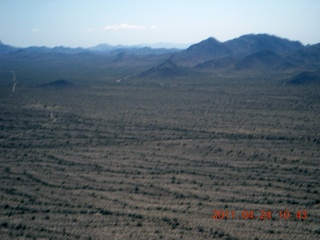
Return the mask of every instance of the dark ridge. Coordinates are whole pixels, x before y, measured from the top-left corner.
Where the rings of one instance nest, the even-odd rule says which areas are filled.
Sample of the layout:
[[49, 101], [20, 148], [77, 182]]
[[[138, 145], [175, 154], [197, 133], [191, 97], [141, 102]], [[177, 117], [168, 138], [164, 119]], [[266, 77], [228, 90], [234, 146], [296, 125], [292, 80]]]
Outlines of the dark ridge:
[[53, 88], [60, 89], [72, 87], [74, 84], [66, 80], [62, 79], [59, 80], [58, 80], [45, 84], [40, 85], [37, 87], [44, 88]]
[[294, 65], [281, 56], [272, 51], [268, 50], [264, 50], [257, 53], [248, 56], [238, 63], [236, 67], [236, 70], [285, 70], [294, 67]]
[[312, 84], [312, 83], [316, 84], [320, 84], [320, 71], [308, 72], [310, 71], [305, 71], [295, 76], [288, 81], [287, 82], [288, 84], [299, 85]]
[[187, 70], [182, 67], [178, 66], [170, 60], [166, 60], [166, 61], [156, 66], [151, 68], [148, 70], [144, 72], [139, 75], [141, 77], [174, 77], [185, 74]]

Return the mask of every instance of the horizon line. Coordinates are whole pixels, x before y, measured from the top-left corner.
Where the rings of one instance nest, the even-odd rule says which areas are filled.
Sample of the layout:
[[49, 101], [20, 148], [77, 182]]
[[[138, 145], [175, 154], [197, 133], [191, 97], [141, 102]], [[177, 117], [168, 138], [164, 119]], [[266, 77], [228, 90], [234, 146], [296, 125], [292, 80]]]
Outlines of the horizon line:
[[[24, 47], [13, 45], [5, 43], [0, 39], [0, 45], [4, 45], [12, 47], [21, 49], [34, 47], [39, 48], [43, 47], [46, 48], [50, 48], [48, 49], [63, 47], [63, 48], [78, 49], [76, 48], [84, 49], [88, 49], [96, 47], [100, 45], [104, 45], [115, 48], [119, 47], [120, 48], [141, 48], [148, 47], [154, 49], [185, 49], [192, 45], [199, 43], [202, 41], [212, 38], [216, 40], [221, 43], [224, 43], [244, 36], [253, 35], [266, 35], [276, 37], [282, 39], [288, 40], [294, 42], [298, 42], [304, 46], [307, 46], [319, 44], [320, 42], [312, 44], [308, 43], [309, 44], [304, 44], [302, 41], [298, 40], [293, 40], [289, 38], [279, 36], [275, 34], [263, 33], [246, 33], [248, 34], [243, 34], [237, 37], [236, 37], [223, 41], [218, 40], [215, 36], [210, 36], [206, 38], [193, 43], [188, 43], [166, 42], [145, 43], [131, 44], [120, 44], [122, 43], [116, 44], [104, 43], [102, 42], [88, 47], [78, 46], [73, 46], [75, 47], [64, 45], [56, 45], [52, 46], [44, 45], [29, 45]], [[175, 47], [153, 47], [157, 45], [168, 45], [177, 46]], [[180, 44], [180, 47], [176, 47], [179, 46]]]

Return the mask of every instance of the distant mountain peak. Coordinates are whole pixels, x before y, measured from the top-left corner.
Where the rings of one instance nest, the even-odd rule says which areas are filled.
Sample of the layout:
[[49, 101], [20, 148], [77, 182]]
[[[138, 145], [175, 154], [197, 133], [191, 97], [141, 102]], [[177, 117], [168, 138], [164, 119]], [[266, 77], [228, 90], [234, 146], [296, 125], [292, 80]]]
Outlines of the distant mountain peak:
[[218, 46], [219, 46], [219, 47], [223, 45], [223, 44], [214, 38], [212, 37], [210, 37], [206, 39], [201, 41], [198, 43], [192, 45], [186, 50], [190, 49], [188, 50], [195, 48], [199, 48], [199, 45], [202, 49], [203, 47], [210, 48], [214, 48]]
[[211, 44], [216, 43], [221, 43], [221, 42], [217, 40], [217, 39], [213, 37], [210, 37], [206, 39], [199, 42], [200, 43], [207, 43]]
[[261, 51], [266, 50], [270, 50], [276, 53], [285, 53], [294, 51], [302, 49], [304, 47], [300, 42], [296, 41], [291, 41], [287, 39], [281, 38], [274, 35], [264, 34], [246, 34], [234, 39], [224, 42], [225, 46], [232, 52], [234, 56], [243, 56], [255, 53]]
[[224, 44], [212, 37], [209, 38], [198, 43], [192, 45], [188, 48], [176, 54], [171, 58], [173, 62], [183, 66], [194, 66], [212, 59], [218, 57], [222, 57], [227, 56], [229, 55], [229, 51], [224, 45]]

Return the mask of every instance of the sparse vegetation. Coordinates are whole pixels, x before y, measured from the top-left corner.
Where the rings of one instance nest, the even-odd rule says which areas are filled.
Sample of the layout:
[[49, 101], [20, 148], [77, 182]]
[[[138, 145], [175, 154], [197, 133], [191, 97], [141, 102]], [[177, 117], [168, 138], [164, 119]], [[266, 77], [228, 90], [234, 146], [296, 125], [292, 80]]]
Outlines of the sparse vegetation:
[[[136, 77], [117, 82], [123, 75], [129, 76], [148, 69], [149, 65], [136, 67], [106, 67], [100, 55], [92, 63], [72, 57], [54, 62], [50, 59], [20, 60], [2, 61], [0, 77], [0, 129], [0, 178], [0, 239], [177, 239], [319, 239], [320, 208], [319, 204], [320, 178], [319, 160], [320, 118], [320, 85], [283, 85], [287, 73], [269, 76], [255, 72], [245, 73], [233, 72], [220, 74], [199, 73], [198, 77], [186, 76], [147, 79]], [[238, 219], [212, 220], [213, 209], [235, 211], [239, 217], [243, 210], [254, 211], [269, 210], [274, 213], [271, 220], [248, 220]], [[281, 219], [276, 215], [277, 211], [286, 209], [292, 212], [305, 209], [309, 212], [307, 220]], [[73, 83], [67, 88], [40, 88], [36, 86], [54, 82], [62, 77]], [[15, 91], [11, 93], [10, 72], [13, 68], [16, 73], [18, 81]]]

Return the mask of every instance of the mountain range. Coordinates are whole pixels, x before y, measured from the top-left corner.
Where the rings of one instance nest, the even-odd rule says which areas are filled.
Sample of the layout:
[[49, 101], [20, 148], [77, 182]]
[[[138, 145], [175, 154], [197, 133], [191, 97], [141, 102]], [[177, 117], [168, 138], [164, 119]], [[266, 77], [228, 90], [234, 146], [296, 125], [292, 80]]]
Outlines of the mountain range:
[[60, 46], [55, 47], [51, 48], [43, 46], [39, 47], [35, 46], [24, 48], [19, 48], [4, 44], [0, 40], [0, 54], [17, 53], [27, 53], [31, 54], [35, 53], [39, 54], [40, 53], [45, 53], [68, 54], [91, 53], [110, 55], [116, 55], [123, 52], [134, 55], [143, 55], [156, 54], [156, 55], [160, 54], [171, 53], [180, 51], [180, 49], [172, 48], [153, 48], [146, 46], [128, 46], [120, 45], [114, 46], [106, 44], [100, 44], [96, 46], [88, 48], [72, 48]]
[[320, 66], [320, 44], [304, 46], [299, 42], [281, 38], [265, 34], [249, 34], [224, 42], [220, 42], [213, 38], [209, 38], [193, 45], [186, 49], [170, 55], [169, 62], [167, 59], [156, 66], [142, 73], [140, 76], [152, 78], [156, 76], [161, 77], [172, 77], [184, 75], [190, 75], [190, 70], [205, 72], [221, 72], [240, 71], [250, 73], [280, 73], [286, 73], [292, 75], [287, 83], [299, 83], [303, 84], [311, 82], [316, 83], [320, 82], [319, 72]]
[[142, 46], [113, 46], [105, 44], [101, 44], [90, 48], [67, 48], [62, 46], [53, 48], [41, 47], [18, 48], [0, 43], [0, 57], [25, 55], [25, 56], [53, 54], [57, 55], [80, 55], [78, 56], [90, 55], [91, 57], [98, 56], [105, 59], [106, 64], [120, 67], [132, 65], [147, 68], [138, 76], [149, 77], [172, 77], [183, 74], [190, 74], [190, 70], [199, 71], [288, 71], [296, 70], [301, 73], [307, 71], [311, 72], [320, 70], [320, 43], [306, 46], [297, 41], [293, 41], [275, 36], [266, 34], [247, 34], [231, 40], [221, 42], [211, 37], [200, 42], [192, 45], [185, 49], [180, 49], [154, 48]]
[[185, 50], [178, 53], [172, 58], [173, 62], [179, 63], [180, 65], [191, 66], [195, 66], [197, 65], [213, 59], [229, 57], [240, 58], [255, 54], [261, 51], [271, 51], [277, 54], [288, 54], [288, 53], [304, 49], [304, 47], [301, 43], [296, 41], [292, 41], [274, 36], [269, 35], [265, 34], [249, 34], [224, 42], [220, 42], [215, 39], [211, 37], [196, 44], [192, 45]]

